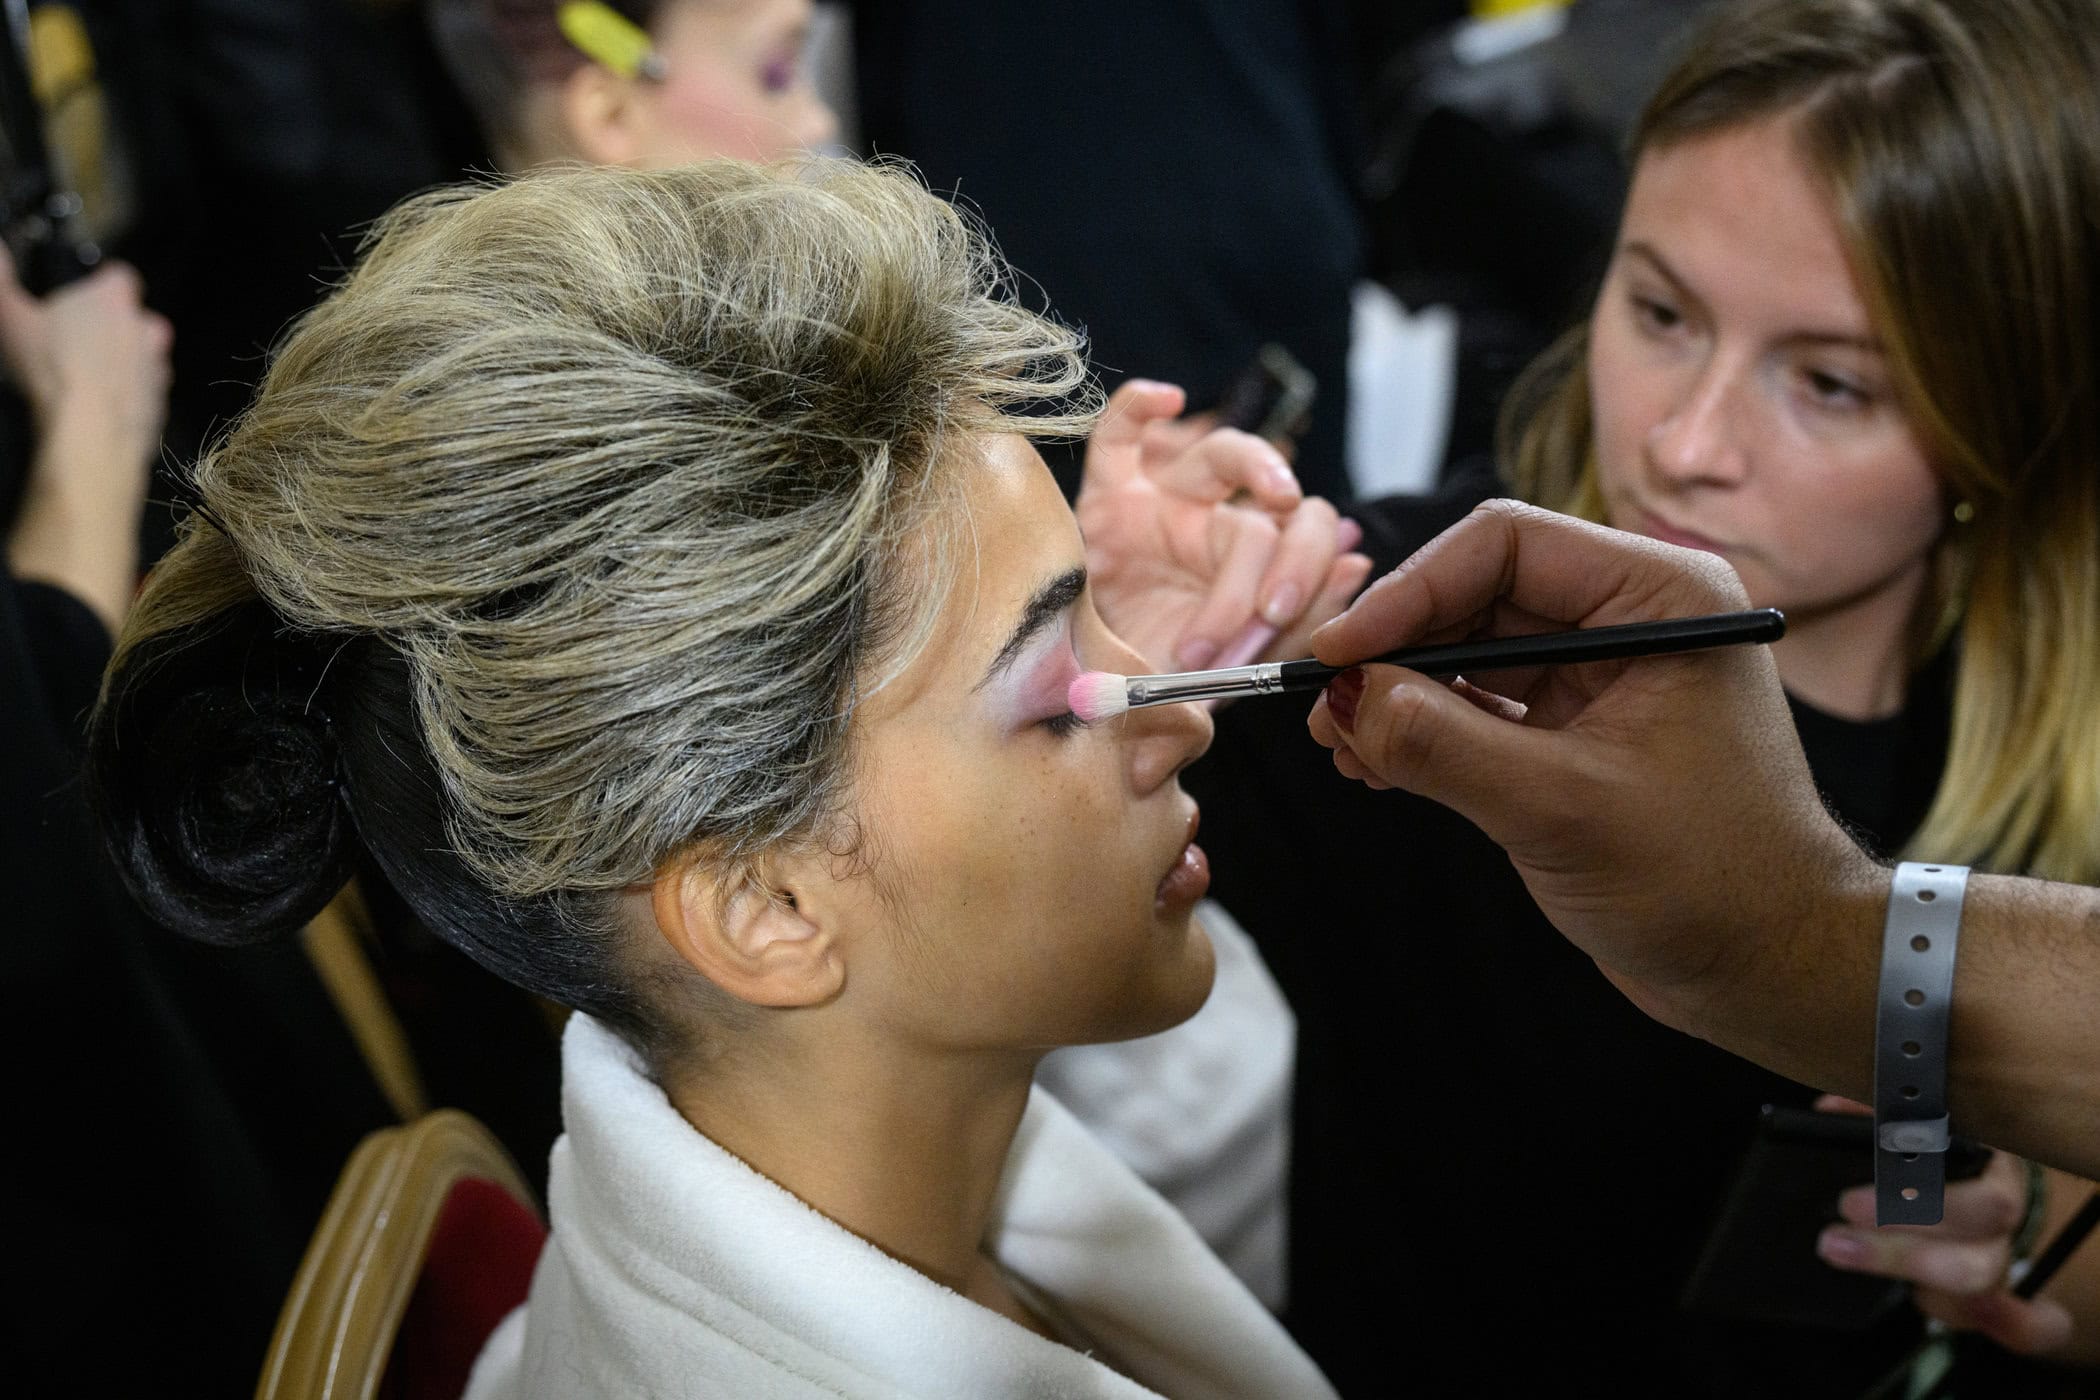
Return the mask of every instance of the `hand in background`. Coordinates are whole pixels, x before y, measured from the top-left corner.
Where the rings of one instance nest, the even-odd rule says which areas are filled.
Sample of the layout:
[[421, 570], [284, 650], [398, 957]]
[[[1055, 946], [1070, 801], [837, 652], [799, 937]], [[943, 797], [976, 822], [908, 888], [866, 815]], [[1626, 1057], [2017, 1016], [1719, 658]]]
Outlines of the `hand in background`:
[[[2028, 1211], [2028, 1172], [2020, 1158], [1998, 1151], [1980, 1177], [1947, 1186], [1943, 1223], [1933, 1227], [1875, 1227], [1874, 1189], [1870, 1183], [1845, 1191], [1837, 1204], [1846, 1224], [1828, 1226], [1818, 1241], [1817, 1253], [1835, 1268], [1907, 1281], [1914, 1285], [1913, 1300], [1923, 1313], [1958, 1330], [1977, 1331], [2005, 1349], [2024, 1355], [2058, 1354], [2071, 1342], [2075, 1331], [2072, 1312], [2052, 1296], [2021, 1300], [2010, 1291], [2013, 1239]], [[1852, 1100], [1828, 1094], [1816, 1102], [1818, 1110], [1866, 1114], [1872, 1110]], [[2053, 1196], [2086, 1194], [2075, 1178], [2054, 1174], [2059, 1182]]]
[[1175, 386], [1133, 379], [1118, 388], [1088, 446], [1076, 509], [1098, 608], [1111, 627], [1161, 671], [1245, 664], [1258, 658], [1303, 656], [1312, 629], [1339, 611], [1369, 575], [1370, 560], [1349, 552], [1362, 533], [1322, 499], [1306, 499], [1280, 453], [1257, 437], [1230, 429], [1211, 429], [1177, 418], [1186, 400]]
[[59, 585], [84, 600], [113, 630], [120, 624], [136, 585], [139, 522], [164, 419], [172, 332], [166, 320], [143, 307], [141, 280], [127, 265], [110, 264], [38, 301], [17, 282], [12, 264], [0, 251], [0, 361], [32, 406], [36, 443], [19, 511], [6, 537], [8, 565], [16, 576]]

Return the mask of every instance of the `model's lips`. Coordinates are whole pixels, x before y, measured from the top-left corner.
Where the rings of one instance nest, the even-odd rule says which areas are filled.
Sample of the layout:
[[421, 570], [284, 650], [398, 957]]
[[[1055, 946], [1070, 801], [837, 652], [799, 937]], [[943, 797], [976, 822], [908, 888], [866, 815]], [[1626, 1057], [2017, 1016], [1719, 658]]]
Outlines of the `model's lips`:
[[1726, 546], [1705, 536], [1672, 525], [1649, 511], [1641, 510], [1639, 519], [1640, 533], [1664, 543], [1716, 553], [1724, 553]]
[[1200, 819], [1200, 812], [1192, 807], [1187, 821], [1185, 843], [1158, 884], [1155, 893], [1155, 907], [1164, 910], [1184, 910], [1194, 905], [1208, 890], [1210, 878], [1207, 856], [1194, 840]]

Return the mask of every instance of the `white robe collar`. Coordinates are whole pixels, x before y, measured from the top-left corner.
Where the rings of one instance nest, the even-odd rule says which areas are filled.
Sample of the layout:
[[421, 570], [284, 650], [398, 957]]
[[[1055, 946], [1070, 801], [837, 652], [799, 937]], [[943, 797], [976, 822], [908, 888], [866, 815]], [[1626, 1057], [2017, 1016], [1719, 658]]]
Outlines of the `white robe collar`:
[[553, 1148], [549, 1200], [553, 1229], [525, 1306], [505, 1321], [480, 1358], [466, 1400], [602, 1396], [734, 1396], [741, 1400], [803, 1400], [807, 1397], [1038, 1397], [1049, 1400], [1134, 1400], [1163, 1393], [1179, 1400], [1327, 1400], [1335, 1394], [1315, 1366], [1178, 1215], [1043, 1091], [1032, 1092], [994, 1204], [990, 1234], [999, 1263], [1054, 1301], [1143, 1385], [957, 1295], [852, 1235], [702, 1136], [680, 1117], [623, 1041], [580, 1014], [563, 1036], [565, 1136]]

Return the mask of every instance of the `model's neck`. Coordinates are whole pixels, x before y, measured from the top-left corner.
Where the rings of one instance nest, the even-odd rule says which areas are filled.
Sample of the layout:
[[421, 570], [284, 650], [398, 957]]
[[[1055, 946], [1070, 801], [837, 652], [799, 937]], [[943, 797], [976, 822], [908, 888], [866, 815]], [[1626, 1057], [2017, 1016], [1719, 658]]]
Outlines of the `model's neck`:
[[1922, 571], [1914, 586], [1894, 588], [1821, 612], [1789, 612], [1786, 635], [1771, 648], [1783, 684], [1791, 695], [1834, 717], [1858, 721], [1886, 718], [1899, 712], [1905, 702], [1911, 667], [1912, 619], [1923, 593]]
[[970, 1055], [911, 1054], [842, 1045], [834, 1040], [807, 1056], [785, 1047], [763, 1055], [735, 1054], [665, 1089], [677, 1109], [695, 1128], [825, 1216], [936, 1281], [988, 1305], [993, 1278], [982, 1250], [996, 1193], [1028, 1096], [1034, 1060], [1018, 1057], [992, 1065]]

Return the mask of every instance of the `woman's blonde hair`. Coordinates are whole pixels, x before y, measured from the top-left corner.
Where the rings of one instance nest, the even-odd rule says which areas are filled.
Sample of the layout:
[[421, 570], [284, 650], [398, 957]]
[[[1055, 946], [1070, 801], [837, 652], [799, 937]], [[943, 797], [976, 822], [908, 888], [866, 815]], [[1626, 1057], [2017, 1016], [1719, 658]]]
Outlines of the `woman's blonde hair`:
[[[598, 958], [545, 948], [554, 927], [610, 939], [608, 892], [648, 881], [673, 854], [700, 845], [730, 880], [779, 843], [818, 838], [847, 799], [849, 726], [858, 699], [921, 642], [942, 599], [958, 462], [981, 433], [1073, 434], [1088, 428], [1095, 396], [1072, 333], [1016, 307], [988, 242], [905, 171], [813, 158], [769, 168], [722, 161], [658, 174], [583, 168], [418, 196], [383, 219], [356, 271], [283, 342], [251, 408], [193, 473], [203, 512], [154, 571], [120, 641], [97, 726], [98, 766], [130, 875], [208, 937], [297, 924], [342, 879], [315, 859], [298, 898], [229, 894], [226, 871], [267, 843], [272, 825], [333, 818], [339, 806], [402, 890], [444, 929], [479, 919], [464, 888], [519, 928], [450, 928], [468, 950], [532, 989], [639, 1029], [647, 1019]], [[253, 724], [263, 711], [272, 724], [324, 723], [325, 753], [211, 770], [211, 724]], [[442, 873], [416, 866], [398, 772], [422, 767], [441, 807]], [[253, 652], [209, 641], [245, 615], [307, 658], [258, 674]], [[170, 740], [164, 719], [207, 689], [244, 688]], [[244, 807], [229, 783], [267, 790]], [[386, 717], [396, 691], [410, 716]]]
[[[1631, 141], [1634, 154], [1765, 118], [1787, 118], [1809, 169], [1828, 188], [1903, 408], [1951, 495], [1975, 513], [1945, 532], [1914, 638], [1918, 662], [1958, 634], [1950, 752], [1937, 794], [1909, 849], [1921, 855], [2087, 883], [2100, 880], [2100, 541], [2100, 404], [2096, 404], [2096, 242], [2100, 242], [2100, 4], [2092, 0], [1746, 0], [1717, 10], [1645, 109]], [[1576, 328], [1529, 370], [1504, 409], [1503, 457], [1522, 495], [1593, 519], [1605, 518], [1593, 452], [1586, 328]]]

